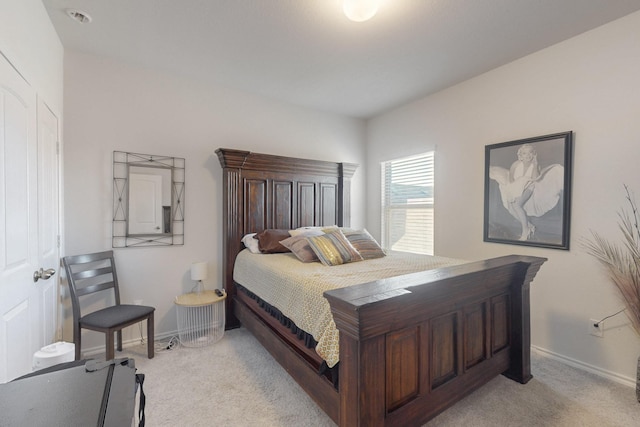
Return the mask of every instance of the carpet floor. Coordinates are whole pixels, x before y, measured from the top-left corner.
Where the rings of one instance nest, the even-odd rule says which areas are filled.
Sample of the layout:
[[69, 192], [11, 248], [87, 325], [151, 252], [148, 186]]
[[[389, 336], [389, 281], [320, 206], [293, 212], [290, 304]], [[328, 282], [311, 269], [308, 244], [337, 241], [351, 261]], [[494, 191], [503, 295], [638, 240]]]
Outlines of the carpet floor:
[[[180, 347], [157, 352], [155, 359], [146, 359], [146, 345], [128, 347], [115, 357], [127, 356], [134, 358], [138, 372], [145, 374], [144, 390], [147, 397], [146, 410], [147, 426], [229, 426], [318, 427], [335, 425], [246, 329], [242, 328], [226, 332], [220, 341], [207, 347], [195, 348]], [[635, 390], [554, 360], [532, 353], [532, 370], [534, 377], [528, 384], [522, 385], [500, 376], [427, 423], [427, 427], [454, 426], [485, 427], [508, 426], [574, 426], [587, 427], [640, 426], [640, 405], [635, 398]]]

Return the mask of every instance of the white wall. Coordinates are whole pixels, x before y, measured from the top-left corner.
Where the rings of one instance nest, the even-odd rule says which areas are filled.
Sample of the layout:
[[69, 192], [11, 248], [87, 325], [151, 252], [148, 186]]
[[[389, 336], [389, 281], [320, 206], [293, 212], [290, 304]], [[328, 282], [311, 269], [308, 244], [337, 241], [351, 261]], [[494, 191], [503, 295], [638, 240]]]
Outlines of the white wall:
[[[587, 335], [588, 318], [602, 318], [619, 310], [622, 306], [612, 285], [579, 243], [593, 228], [614, 239], [618, 238], [615, 212], [625, 204], [623, 183], [629, 184], [640, 198], [640, 55], [640, 13], [636, 13], [524, 58], [374, 119], [368, 123], [367, 167], [368, 173], [367, 226], [379, 236], [380, 220], [379, 163], [384, 160], [422, 152], [436, 145], [436, 254], [469, 259], [485, 258], [513, 253], [548, 257], [531, 287], [532, 344], [564, 358], [630, 382], [635, 378], [636, 362], [640, 352], [640, 338], [630, 329], [626, 316], [620, 315], [606, 321], [604, 339]], [[574, 130], [575, 143], [570, 252], [483, 242], [484, 145], [560, 132]]]
[[52, 110], [61, 121], [62, 118], [63, 88], [63, 48], [41, 0], [0, 0], [0, 50], [12, 63]]
[[[272, 154], [361, 164], [353, 179], [352, 221], [354, 226], [364, 225], [365, 172], [364, 167], [364, 122], [275, 102], [227, 88], [189, 81], [67, 50], [65, 57], [65, 198], [66, 254], [75, 254], [111, 249], [112, 189], [112, 154], [113, 150], [182, 157], [186, 160], [185, 246], [115, 249], [124, 302], [138, 299], [156, 307], [156, 334], [163, 335], [176, 330], [175, 296], [191, 290], [194, 285], [189, 276], [191, 262], [206, 261], [209, 266], [209, 278], [204, 282], [207, 289], [220, 288], [222, 276], [222, 171], [214, 151], [220, 147], [241, 149]], [[83, 349], [103, 345], [102, 334], [86, 335]], [[125, 340], [140, 334], [135, 327], [125, 331]], [[68, 340], [72, 331], [68, 324], [64, 332]]]

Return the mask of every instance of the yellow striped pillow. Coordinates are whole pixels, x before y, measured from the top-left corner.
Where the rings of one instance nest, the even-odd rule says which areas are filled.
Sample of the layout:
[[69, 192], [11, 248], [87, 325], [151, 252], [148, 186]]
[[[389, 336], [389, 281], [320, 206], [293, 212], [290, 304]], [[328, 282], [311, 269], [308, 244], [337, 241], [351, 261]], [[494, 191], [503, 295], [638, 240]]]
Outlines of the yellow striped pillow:
[[362, 257], [340, 230], [338, 230], [319, 236], [306, 237], [309, 245], [318, 258], [324, 265], [333, 266], [351, 262], [360, 261], [363, 259]]

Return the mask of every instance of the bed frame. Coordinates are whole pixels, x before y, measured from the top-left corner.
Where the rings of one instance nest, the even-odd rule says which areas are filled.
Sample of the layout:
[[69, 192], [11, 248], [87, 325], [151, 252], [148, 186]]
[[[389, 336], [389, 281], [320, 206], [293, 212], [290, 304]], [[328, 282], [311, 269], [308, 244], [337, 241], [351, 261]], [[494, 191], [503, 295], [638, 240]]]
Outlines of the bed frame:
[[331, 291], [325, 293], [340, 335], [339, 385], [337, 390], [326, 376], [319, 375], [320, 358], [301, 343], [294, 334], [259, 308], [255, 302], [237, 290], [232, 274], [236, 256], [242, 248], [241, 239], [244, 234], [269, 228], [292, 229], [300, 226], [329, 225], [349, 226], [350, 180], [358, 165], [282, 157], [229, 149], [217, 149], [217, 154], [223, 169], [224, 283], [227, 294], [227, 328], [245, 326], [332, 419], [340, 426], [396, 426], [421, 425], [501, 373], [523, 384], [531, 380], [530, 357], [529, 287], [545, 258], [513, 255], [407, 275]]

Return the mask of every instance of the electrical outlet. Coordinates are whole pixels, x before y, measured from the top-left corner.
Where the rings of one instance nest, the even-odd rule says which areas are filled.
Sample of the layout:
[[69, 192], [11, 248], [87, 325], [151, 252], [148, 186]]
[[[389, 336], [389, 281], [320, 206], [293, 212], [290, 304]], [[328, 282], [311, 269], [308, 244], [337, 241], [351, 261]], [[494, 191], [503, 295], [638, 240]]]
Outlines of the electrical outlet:
[[589, 326], [588, 330], [589, 334], [594, 336], [603, 338], [604, 334], [604, 324], [602, 323], [598, 323], [599, 321], [594, 319], [590, 319], [589, 322]]
[[134, 300], [134, 305], [142, 305], [142, 301], [141, 299], [138, 299]]

